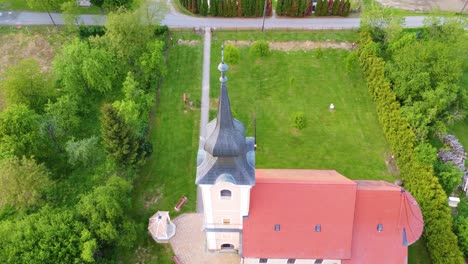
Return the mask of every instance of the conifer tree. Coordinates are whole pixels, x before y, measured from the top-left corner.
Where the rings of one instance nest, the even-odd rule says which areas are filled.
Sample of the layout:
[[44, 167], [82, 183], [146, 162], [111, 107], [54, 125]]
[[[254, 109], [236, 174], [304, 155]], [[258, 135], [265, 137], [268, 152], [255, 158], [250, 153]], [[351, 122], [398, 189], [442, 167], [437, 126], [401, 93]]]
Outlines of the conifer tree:
[[318, 0], [315, 8], [315, 15], [317, 16], [321, 16], [321, 12], [323, 3], [322, 0]]
[[349, 0], [347, 0], [345, 4], [344, 5], [343, 12], [343, 16], [348, 16], [350, 12], [351, 2], [350, 4]]
[[344, 12], [343, 14], [344, 11], [345, 1], [343, 0], [341, 1], [340, 2], [338, 8], [338, 14], [339, 16], [343, 16]]
[[340, 2], [340, 0], [334, 0], [333, 2], [332, 11], [332, 15], [338, 15], [338, 9]]
[[138, 150], [138, 141], [134, 131], [131, 128], [119, 114], [117, 110], [110, 104], [106, 104], [102, 106], [101, 129], [101, 134], [105, 151], [118, 162], [125, 164], [134, 164], [136, 161]]
[[328, 8], [329, 4], [328, 0], [323, 0], [321, 14], [323, 16], [328, 16]]

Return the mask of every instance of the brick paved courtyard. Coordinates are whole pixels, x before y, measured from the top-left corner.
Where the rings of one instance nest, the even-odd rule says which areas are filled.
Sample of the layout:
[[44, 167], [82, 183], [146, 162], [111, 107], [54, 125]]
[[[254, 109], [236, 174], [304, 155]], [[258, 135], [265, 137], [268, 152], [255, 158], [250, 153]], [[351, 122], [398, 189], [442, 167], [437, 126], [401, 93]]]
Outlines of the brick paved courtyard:
[[240, 264], [240, 257], [234, 253], [211, 253], [206, 250], [205, 241], [206, 241], [204, 232], [202, 230], [203, 218], [203, 214], [190, 213], [181, 215], [173, 220], [176, 226], [176, 234], [170, 241], [170, 243], [176, 256], [180, 259], [183, 264]]

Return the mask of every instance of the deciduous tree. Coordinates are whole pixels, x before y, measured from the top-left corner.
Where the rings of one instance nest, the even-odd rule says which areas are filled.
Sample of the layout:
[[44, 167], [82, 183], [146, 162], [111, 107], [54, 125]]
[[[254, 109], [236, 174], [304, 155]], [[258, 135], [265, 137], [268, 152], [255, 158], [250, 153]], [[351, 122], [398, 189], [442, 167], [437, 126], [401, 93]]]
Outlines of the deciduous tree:
[[13, 104], [19, 104], [21, 103], [26, 105], [38, 112], [42, 112], [45, 104], [49, 98], [53, 96], [53, 92], [51, 79], [49, 75], [41, 71], [39, 63], [33, 59], [24, 59], [14, 66], [7, 68], [0, 82], [0, 86], [4, 99], [8, 105]]
[[29, 156], [37, 154], [41, 147], [43, 142], [41, 136], [40, 137], [39, 125], [41, 121], [41, 117], [22, 103], [18, 105], [12, 105], [8, 107], [2, 112], [0, 112], [0, 159], [4, 157], [21, 156]]
[[49, 180], [47, 168], [42, 164], [37, 164], [35, 159], [23, 157], [20, 159], [16, 157], [5, 159], [0, 161], [0, 186], [2, 186], [2, 190], [0, 193], [0, 208], [8, 204], [18, 209], [36, 205], [40, 203], [41, 199], [41, 192], [51, 184], [51, 181]]
[[99, 240], [109, 244], [116, 244], [123, 246], [131, 247], [136, 238], [135, 225], [125, 214], [125, 210], [129, 208], [130, 204], [129, 194], [132, 188], [131, 184], [125, 180], [116, 176], [111, 176], [105, 186], [96, 187], [90, 194], [83, 197], [77, 206], [78, 212], [84, 219], [91, 232], [96, 235]]

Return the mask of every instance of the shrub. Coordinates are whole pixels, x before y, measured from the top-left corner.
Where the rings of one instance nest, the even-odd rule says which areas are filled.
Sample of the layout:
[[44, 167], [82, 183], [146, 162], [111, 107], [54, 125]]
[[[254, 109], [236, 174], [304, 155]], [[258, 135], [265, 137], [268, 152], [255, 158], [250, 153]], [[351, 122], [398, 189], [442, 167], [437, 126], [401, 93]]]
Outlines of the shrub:
[[269, 48], [269, 44], [268, 42], [263, 40], [259, 40], [254, 42], [251, 47], [250, 50], [251, 55], [259, 57], [264, 57], [268, 55], [270, 51]]
[[155, 28], [153, 32], [155, 37], [164, 36], [169, 32], [169, 29], [167, 25], [158, 25], [156, 26], [155, 27]]
[[290, 118], [291, 126], [299, 130], [301, 130], [305, 128], [306, 126], [306, 121], [305, 116], [303, 112], [295, 112], [291, 114]]
[[458, 243], [465, 256], [468, 256], [468, 219], [467, 217], [459, 216], [461, 217], [457, 217], [456, 221], [454, 223], [456, 233], [457, 231]]
[[344, 60], [345, 66], [346, 71], [348, 72], [352, 72], [354, 68], [358, 67], [357, 62], [357, 54], [354, 52], [350, 52], [345, 58]]
[[92, 25], [94, 26], [85, 26], [81, 25], [80, 27], [79, 25], [79, 34], [81, 38], [87, 38], [91, 36], [102, 36], [105, 34], [106, 30], [104, 26]]
[[240, 53], [238, 48], [233, 45], [229, 44], [224, 47], [224, 58], [227, 64], [237, 64], [239, 61], [240, 57]]
[[324, 52], [322, 48], [317, 48], [314, 53], [314, 57], [318, 59], [322, 58], [324, 54]]

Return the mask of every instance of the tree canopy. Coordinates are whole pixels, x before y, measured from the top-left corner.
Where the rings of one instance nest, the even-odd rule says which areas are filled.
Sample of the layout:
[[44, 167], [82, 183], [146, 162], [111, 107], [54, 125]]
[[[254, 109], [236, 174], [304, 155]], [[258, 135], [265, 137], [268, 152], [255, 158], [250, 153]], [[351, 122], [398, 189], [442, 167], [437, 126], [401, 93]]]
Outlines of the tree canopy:
[[43, 164], [37, 164], [35, 160], [31, 158], [27, 158], [23, 156], [21, 159], [14, 157], [2, 160], [0, 160], [0, 186], [2, 186], [2, 191], [0, 194], [0, 208], [6, 205], [9, 205], [19, 209], [39, 204], [41, 200], [41, 192], [51, 184], [51, 182], [48, 177], [49, 172]]
[[42, 117], [22, 103], [17, 105], [12, 105], [8, 107], [2, 112], [0, 112], [0, 159], [3, 157], [10, 157], [15, 156], [19, 157], [24, 155], [29, 157], [29, 156], [37, 154], [43, 142], [39, 129], [39, 125]]
[[14, 66], [6, 69], [3, 77], [0, 82], [0, 86], [4, 100], [6, 101], [7, 105], [16, 104], [24, 104], [37, 112], [42, 112], [47, 99], [53, 95], [53, 91], [51, 83], [51, 77], [41, 71], [39, 63], [34, 59], [23, 59]]

